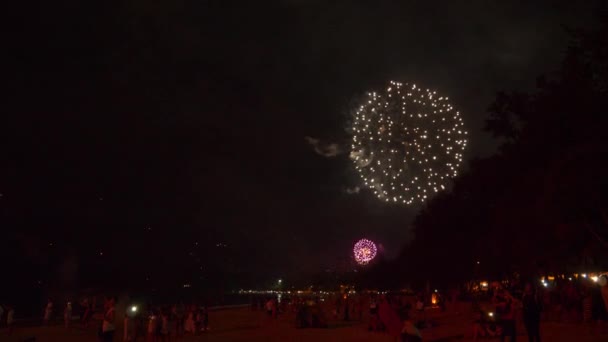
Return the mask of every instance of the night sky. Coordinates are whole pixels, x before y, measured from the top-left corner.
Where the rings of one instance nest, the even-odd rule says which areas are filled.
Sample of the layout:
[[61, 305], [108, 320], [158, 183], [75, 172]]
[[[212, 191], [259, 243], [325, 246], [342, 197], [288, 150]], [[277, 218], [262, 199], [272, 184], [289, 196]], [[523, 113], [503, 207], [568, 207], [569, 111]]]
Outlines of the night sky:
[[465, 160], [493, 154], [497, 143], [482, 131], [487, 109], [497, 91], [532, 88], [538, 74], [555, 70], [569, 41], [562, 26], [579, 27], [592, 22], [594, 1], [289, 1], [134, 1], [117, 4], [84, 1], [48, 2], [38, 7], [15, 8], [10, 23], [11, 36], [3, 49], [11, 58], [3, 77], [9, 86], [1, 123], [0, 213], [6, 254], [36, 266], [17, 276], [51, 281], [59, 274], [76, 282], [98, 281], [99, 274], [115, 274], [118, 279], [145, 279], [169, 274], [179, 282], [225, 272], [257, 284], [280, 277], [301, 277], [323, 271], [349, 269], [352, 244], [361, 237], [372, 238], [390, 258], [414, 238], [409, 225], [421, 207], [385, 205], [367, 191], [353, 192], [360, 183], [348, 157], [350, 118], [358, 96], [391, 80], [414, 82], [448, 95], [464, 117], [471, 140]]

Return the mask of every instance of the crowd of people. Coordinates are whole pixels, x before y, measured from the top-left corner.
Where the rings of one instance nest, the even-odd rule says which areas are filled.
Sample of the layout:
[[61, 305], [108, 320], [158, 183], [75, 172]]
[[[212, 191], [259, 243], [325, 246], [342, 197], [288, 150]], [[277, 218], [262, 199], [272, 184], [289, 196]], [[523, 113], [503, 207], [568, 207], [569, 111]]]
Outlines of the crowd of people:
[[198, 335], [209, 330], [209, 311], [207, 306], [194, 304], [189, 305], [179, 304], [159, 307], [154, 308], [150, 307], [141, 314], [137, 306], [133, 306], [127, 307], [124, 315], [123, 334], [123, 341], [137, 341], [141, 337], [143, 340], [151, 342], [168, 342], [175, 338], [177, 339], [186, 335]]
[[[255, 311], [261, 311], [270, 319], [276, 319], [281, 315], [289, 313], [295, 315], [295, 327], [300, 328], [328, 328], [328, 317], [338, 320], [363, 322], [368, 319], [367, 326], [370, 331], [385, 332], [399, 337], [404, 341], [421, 341], [419, 328], [428, 323], [424, 314], [425, 303], [431, 299], [423, 295], [415, 297], [398, 294], [347, 294], [339, 293], [326, 298], [299, 296], [281, 299], [277, 297], [261, 297], [252, 299], [251, 308]], [[209, 311], [206, 305], [176, 305], [142, 309], [131, 303], [122, 303], [121, 312], [117, 311], [116, 298], [108, 297], [104, 299], [102, 308], [98, 308], [96, 297], [80, 300], [79, 316], [72, 316], [73, 311], [71, 302], [67, 302], [64, 311], [64, 326], [69, 329], [73, 320], [79, 319], [80, 325], [84, 328], [88, 327], [92, 321], [99, 321], [98, 332], [100, 341], [113, 341], [118, 330], [122, 330], [122, 341], [132, 341], [167, 342], [174, 338], [179, 338], [187, 334], [196, 335], [209, 331]], [[58, 320], [54, 315], [54, 303], [50, 299], [44, 308], [43, 325], [47, 325]]]
[[[488, 291], [489, 296], [473, 300], [472, 306], [474, 317], [472, 334], [473, 340], [486, 339], [495, 339], [515, 341], [518, 332], [527, 334], [529, 342], [541, 341], [541, 322], [545, 321], [587, 324], [592, 334], [608, 334], [608, 276], [591, 277], [585, 276], [575, 277], [561, 277], [548, 280], [524, 282], [514, 280], [504, 283], [494, 283]], [[419, 341], [421, 337], [420, 331], [436, 323], [427, 317], [427, 310], [430, 305], [440, 312], [449, 310], [458, 311], [455, 305], [463, 305], [457, 290], [444, 294], [427, 291], [416, 296], [395, 293], [383, 294], [360, 294], [352, 295], [345, 293], [335, 294], [329, 298], [321, 299], [317, 297], [305, 299], [301, 298], [284, 299], [280, 306], [275, 299], [269, 299], [258, 307], [265, 307], [270, 317], [275, 317], [280, 313], [291, 310], [295, 311], [296, 328], [320, 328], [327, 327], [327, 316], [337, 320], [350, 321], [354, 320], [363, 321], [366, 317], [368, 330], [385, 332], [398, 337], [403, 341]]]
[[588, 326], [593, 334], [608, 334], [608, 276], [603, 275], [593, 279], [583, 276], [577, 278], [569, 277], [561, 277], [548, 282], [543, 279], [541, 282], [529, 282], [522, 286], [519, 282], [514, 282], [509, 286], [496, 285], [492, 287], [490, 305], [485, 310], [480, 308], [481, 305], [474, 305], [476, 315], [473, 326], [473, 339], [500, 337], [502, 341], [508, 337], [511, 341], [515, 341], [517, 325], [523, 325], [530, 342], [541, 341], [541, 321], [576, 323], [584, 324]]
[[[530, 342], [541, 341], [541, 321], [584, 323], [597, 334], [608, 334], [608, 277], [604, 275], [597, 277], [562, 277], [524, 283], [513, 281], [500, 283], [496, 282], [490, 286], [485, 297], [478, 297], [472, 303], [474, 317], [472, 333], [473, 339], [495, 338], [515, 340], [519, 329], [524, 328]], [[459, 303], [458, 292], [447, 292], [444, 297], [440, 293], [428, 291], [416, 295], [400, 293], [333, 293], [322, 296], [296, 295], [281, 299], [280, 295], [267, 297], [252, 297], [251, 310], [263, 312], [271, 321], [288, 312], [295, 318], [295, 328], [328, 328], [330, 319], [361, 322], [371, 331], [385, 332], [403, 341], [422, 341], [420, 330], [431, 326], [435, 323], [426, 317], [429, 305], [442, 312]], [[42, 322], [44, 326], [56, 323], [62, 318], [65, 329], [71, 329], [75, 322], [85, 329], [93, 322], [98, 322], [98, 333], [100, 341], [114, 341], [115, 335], [122, 332], [122, 341], [138, 341], [163, 342], [189, 334], [196, 335], [209, 331], [209, 308], [205, 305], [190, 305], [178, 304], [154, 307], [148, 305], [144, 308], [128, 300], [122, 301], [117, 309], [117, 299], [113, 297], [104, 298], [102, 306], [95, 297], [82, 299], [74, 309], [70, 300], [63, 303], [58, 311], [52, 299], [47, 301], [42, 314]], [[10, 305], [0, 305], [0, 327], [7, 327], [8, 333], [13, 334], [16, 309]]]
[[[73, 326], [73, 322], [78, 322], [82, 329], [87, 329], [92, 321], [98, 323], [97, 332], [100, 341], [114, 341], [116, 334], [122, 332], [122, 341], [170, 342], [172, 338], [179, 338], [187, 334], [198, 335], [209, 330], [209, 311], [207, 305], [190, 305], [178, 304], [154, 307], [149, 305], [144, 309], [131, 302], [122, 303], [120, 311], [117, 311], [117, 299], [113, 297], [104, 297], [103, 304], [98, 306], [97, 297], [82, 298], [75, 316], [71, 301], [67, 301], [63, 310], [63, 317], [56, 314], [54, 301], [49, 298], [43, 310], [42, 321], [43, 326], [55, 325], [61, 317], [65, 328], [70, 330]], [[0, 305], [0, 329], [6, 323], [9, 336], [14, 332], [15, 310], [11, 305]]]
[[327, 328], [329, 324], [329, 318], [346, 322], [366, 323], [369, 331], [389, 333], [402, 341], [421, 341], [420, 326], [425, 324], [424, 305], [422, 310], [415, 311], [414, 303], [419, 306], [426, 299], [422, 295], [415, 297], [399, 293], [387, 294], [380, 294], [364, 293], [360, 294], [342, 293], [337, 293], [323, 297], [310, 295], [287, 297], [279, 301], [277, 297], [264, 297], [252, 298], [251, 307], [253, 311], [264, 310], [269, 318], [275, 319], [281, 314], [292, 313], [295, 317], [295, 327], [300, 329], [305, 328]]

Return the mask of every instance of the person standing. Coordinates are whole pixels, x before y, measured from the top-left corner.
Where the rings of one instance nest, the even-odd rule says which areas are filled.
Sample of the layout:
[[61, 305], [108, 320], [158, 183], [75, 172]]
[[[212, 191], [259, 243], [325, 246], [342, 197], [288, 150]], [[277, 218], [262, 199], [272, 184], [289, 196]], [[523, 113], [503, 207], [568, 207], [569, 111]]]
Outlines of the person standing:
[[159, 323], [158, 321], [159, 321], [157, 314], [153, 309], [148, 319], [147, 330], [147, 334], [146, 341], [149, 342], [156, 342], [157, 340], [156, 335], [157, 327]]
[[600, 332], [603, 334], [607, 334], [608, 332], [608, 327], [607, 323], [608, 319], [608, 276], [604, 274], [600, 276], [598, 282], [599, 282], [600, 290], [603, 302], [604, 311], [602, 331]]
[[375, 299], [376, 298], [371, 298], [369, 307], [370, 307], [369, 311], [370, 315], [370, 320], [368, 328], [369, 331], [377, 331], [378, 329], [378, 310], [377, 303]]
[[12, 305], [8, 305], [10, 306], [7, 306], [7, 322], [8, 334], [9, 336], [12, 335], [14, 326], [14, 317], [15, 311], [13, 306]]
[[278, 316], [278, 302], [276, 298], [273, 298], [272, 301], [272, 318], [276, 319]]
[[524, 293], [522, 297], [523, 311], [523, 321], [528, 334], [529, 342], [540, 342], [540, 321], [542, 308], [540, 299], [537, 292], [530, 283], [526, 284]]
[[180, 302], [177, 307], [177, 320], [178, 330], [175, 335], [179, 337], [183, 336], [184, 332], [184, 325], [185, 319], [186, 309], [184, 304]]
[[114, 338], [115, 326], [115, 301], [112, 297], [107, 303], [107, 307], [106, 311], [104, 315], [102, 326], [102, 342], [112, 342]]
[[92, 316], [93, 306], [92, 301], [91, 301], [87, 298], [86, 297], [83, 303], [83, 308], [84, 310], [82, 316], [82, 320], [81, 322], [83, 327], [87, 328], [89, 323], [90, 317]]
[[589, 287], [588, 285], [584, 285], [582, 293], [583, 315], [583, 323], [590, 324], [592, 321], [593, 305], [592, 292]]
[[165, 311], [164, 308], [161, 312], [161, 319], [160, 323], [161, 329], [160, 328], [161, 340], [163, 342], [170, 342], [170, 323], [169, 314], [166, 309]]
[[44, 319], [44, 325], [48, 325], [50, 321], [52, 316], [53, 306], [51, 299], [49, 299], [45, 308]]
[[505, 342], [505, 337], [509, 336], [511, 342], [516, 341], [516, 329], [513, 299], [509, 293], [503, 289], [499, 289], [495, 295], [494, 300], [496, 307], [496, 311], [499, 317], [502, 327], [501, 342]]
[[128, 342], [135, 341], [137, 336], [137, 326], [136, 328], [137, 317], [136, 313], [127, 309], [124, 314], [123, 325], [123, 341]]
[[208, 327], [209, 321], [209, 312], [207, 304], [204, 304], [202, 308], [203, 317], [202, 326], [202, 330], [206, 332], [207, 331], [209, 330], [209, 325]]
[[344, 302], [344, 321], [348, 321], [350, 320], [349, 311], [350, 313], [350, 308], [349, 303], [350, 305], [349, 299], [347, 295], [345, 295]]
[[72, 316], [72, 306], [71, 302], [68, 301], [64, 310], [64, 322], [66, 330], [69, 327]]
[[195, 318], [196, 320], [195, 311], [195, 307], [193, 304], [188, 312], [188, 315], [186, 321], [185, 319], [184, 327], [184, 331], [187, 333], [195, 333]]
[[426, 320], [425, 309], [424, 299], [422, 294], [417, 295], [417, 300], [415, 305], [416, 309], [416, 320], [418, 324], [426, 324]]
[[196, 313], [195, 328], [195, 335], [199, 335], [201, 333], [202, 329], [203, 316], [202, 311], [200, 307], [197, 307]]
[[272, 317], [273, 313], [273, 304], [272, 299], [268, 299], [268, 300], [265, 305], [265, 308], [267, 313], [269, 317]]
[[605, 303], [603, 297], [602, 289], [601, 285], [588, 281], [590, 288], [592, 300], [592, 320], [596, 322], [596, 325], [592, 329], [594, 334], [601, 334], [605, 328], [606, 324], [607, 315]]

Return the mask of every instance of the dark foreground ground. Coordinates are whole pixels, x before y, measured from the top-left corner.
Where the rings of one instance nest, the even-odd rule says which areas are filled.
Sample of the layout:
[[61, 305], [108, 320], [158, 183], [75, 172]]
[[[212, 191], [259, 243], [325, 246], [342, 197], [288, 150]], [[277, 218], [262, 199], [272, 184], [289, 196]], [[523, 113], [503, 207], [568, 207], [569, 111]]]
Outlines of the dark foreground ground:
[[[245, 342], [266, 341], [312, 341], [316, 342], [333, 341], [395, 341], [395, 339], [383, 333], [368, 332], [366, 323], [357, 321], [348, 322], [338, 321], [331, 321], [328, 329], [295, 329], [294, 324], [294, 314], [286, 314], [276, 320], [270, 319], [260, 312], [255, 312], [242, 308], [210, 312], [210, 331], [199, 336], [187, 336], [177, 339], [172, 337], [171, 341], [241, 341]], [[12, 337], [8, 337], [5, 329], [0, 330], [0, 341], [21, 341], [25, 338], [35, 336], [37, 341], [54, 341], [77, 342], [97, 341], [96, 332], [97, 325], [93, 324], [89, 329], [77, 327], [66, 329], [60, 326], [44, 327], [33, 327], [17, 329]], [[468, 314], [446, 313], [434, 313], [434, 318], [439, 326], [421, 331], [425, 341], [470, 341], [471, 319]], [[576, 324], [554, 323], [544, 323], [542, 327], [543, 340], [551, 342], [574, 341], [586, 342], [597, 341], [608, 341], [608, 335], [599, 336], [595, 334], [593, 327]], [[518, 340], [527, 341], [524, 329], [520, 328]], [[114, 341], [122, 341], [122, 335], [118, 330]]]

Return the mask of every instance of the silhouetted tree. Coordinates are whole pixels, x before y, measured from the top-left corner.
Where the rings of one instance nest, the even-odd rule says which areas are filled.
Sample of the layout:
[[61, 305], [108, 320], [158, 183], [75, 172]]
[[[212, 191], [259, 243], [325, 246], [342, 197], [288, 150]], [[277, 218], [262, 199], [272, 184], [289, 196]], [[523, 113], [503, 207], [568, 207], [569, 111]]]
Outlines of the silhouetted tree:
[[416, 239], [401, 254], [393, 267], [409, 269], [420, 278], [448, 282], [469, 279], [479, 273], [496, 276], [515, 270], [526, 273], [559, 271], [608, 266], [608, 262], [600, 251], [608, 245], [608, 151], [608, 16], [601, 14], [599, 27], [593, 30], [570, 30], [572, 40], [559, 71], [549, 76], [538, 77], [536, 91], [529, 93], [519, 91], [499, 93], [490, 108], [485, 129], [501, 140], [498, 154], [488, 158], [472, 161], [469, 169], [455, 181], [452, 191], [434, 198], [414, 221]]

